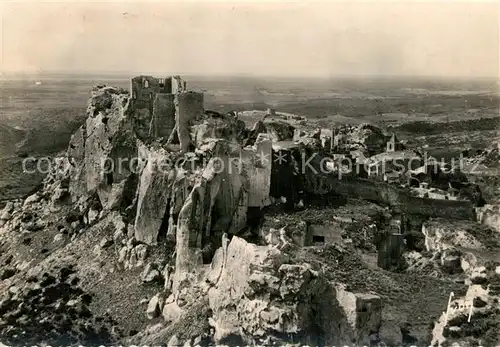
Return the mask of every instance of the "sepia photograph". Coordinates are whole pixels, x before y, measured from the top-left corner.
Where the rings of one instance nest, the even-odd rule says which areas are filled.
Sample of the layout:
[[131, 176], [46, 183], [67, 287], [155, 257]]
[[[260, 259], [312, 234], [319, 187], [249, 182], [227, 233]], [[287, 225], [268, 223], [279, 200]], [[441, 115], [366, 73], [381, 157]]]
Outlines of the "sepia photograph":
[[153, 346], [157, 347], [234, 346], [424, 346], [500, 346], [500, 2], [458, 1], [167, 1], [138, 0], [60, 1], [1, 1], [0, 7], [0, 347], [35, 346]]

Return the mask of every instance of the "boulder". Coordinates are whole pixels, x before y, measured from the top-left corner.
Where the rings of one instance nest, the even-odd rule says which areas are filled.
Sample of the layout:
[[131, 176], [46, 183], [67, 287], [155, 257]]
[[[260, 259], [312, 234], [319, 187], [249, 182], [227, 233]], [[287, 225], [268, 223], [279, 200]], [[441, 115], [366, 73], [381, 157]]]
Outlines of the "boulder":
[[143, 264], [146, 259], [148, 254], [147, 251], [147, 246], [144, 244], [139, 244], [134, 248], [136, 256], [137, 256], [137, 264], [139, 265]]
[[87, 217], [88, 219], [88, 224], [93, 224], [98, 219], [99, 215], [99, 211], [93, 209], [89, 209]]
[[181, 346], [183, 345], [179, 339], [178, 339], [177, 335], [173, 335], [169, 340], [167, 344], [168, 347], [176, 347]]
[[161, 277], [160, 273], [153, 263], [148, 263], [145, 267], [141, 275], [141, 280], [145, 283], [153, 282]]
[[102, 248], [106, 248], [112, 245], [113, 243], [113, 241], [106, 237], [103, 237], [100, 242], [99, 245]]
[[53, 239], [53, 242], [56, 243], [60, 242], [64, 240], [64, 235], [62, 234], [56, 234]]
[[11, 213], [5, 210], [1, 213], [0, 218], [0, 220], [7, 221], [11, 219]]
[[171, 323], [176, 321], [181, 317], [182, 311], [181, 309], [174, 300], [172, 296], [167, 299], [162, 311], [162, 315], [166, 323]]
[[125, 260], [123, 261], [125, 269], [131, 269], [134, 267], [142, 267], [147, 256], [147, 246], [144, 244], [140, 244], [136, 245], [136, 240], [133, 238], [128, 240], [127, 244], [124, 248], [126, 250], [120, 250], [120, 260], [122, 255], [125, 257]]
[[164, 289], [167, 291], [171, 291], [172, 289], [172, 282], [174, 273], [172, 267], [168, 265], [166, 265], [163, 270], [161, 275], [163, 276], [164, 282]]
[[119, 250], [118, 257], [118, 262], [121, 263], [125, 263], [128, 253], [128, 248], [125, 246]]
[[147, 308], [146, 313], [148, 319], [152, 319], [156, 318], [159, 314], [161, 309], [159, 303], [159, 294], [156, 294], [156, 295], [152, 297], [148, 304]]
[[32, 205], [40, 201], [41, 196], [37, 193], [35, 193], [26, 198], [23, 204], [23, 207], [28, 207], [26, 206]]
[[10, 201], [8, 201], [4, 207], [2, 211], [2, 214], [6, 212], [11, 213], [15, 208], [14, 202]]

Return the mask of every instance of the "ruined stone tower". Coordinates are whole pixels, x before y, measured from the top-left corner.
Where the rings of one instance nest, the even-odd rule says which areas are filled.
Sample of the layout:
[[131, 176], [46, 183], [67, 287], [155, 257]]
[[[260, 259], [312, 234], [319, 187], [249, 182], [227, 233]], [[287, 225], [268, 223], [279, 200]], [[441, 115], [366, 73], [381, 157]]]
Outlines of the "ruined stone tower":
[[172, 137], [174, 129], [177, 133], [177, 137], [181, 146], [181, 150], [186, 149], [189, 145], [189, 129], [187, 128], [190, 120], [204, 113], [203, 104], [203, 93], [187, 91], [187, 84], [181, 77], [177, 76], [162, 78], [141, 75], [131, 79], [131, 84], [130, 88], [131, 96], [129, 107], [133, 111], [134, 127], [138, 136], [143, 139], [164, 137], [168, 138]]

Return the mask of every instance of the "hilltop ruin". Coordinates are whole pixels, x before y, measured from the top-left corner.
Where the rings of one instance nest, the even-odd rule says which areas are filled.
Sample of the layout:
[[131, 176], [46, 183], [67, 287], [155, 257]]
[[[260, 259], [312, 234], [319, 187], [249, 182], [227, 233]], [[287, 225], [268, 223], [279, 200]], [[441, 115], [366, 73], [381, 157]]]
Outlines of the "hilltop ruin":
[[189, 136], [189, 122], [194, 118], [204, 113], [203, 102], [203, 94], [187, 90], [187, 83], [178, 76], [159, 78], [148, 76], [137, 76], [131, 79], [130, 92], [129, 111], [134, 120], [134, 129], [140, 139], [155, 138], [163, 137], [168, 138], [170, 142], [180, 144], [180, 151], [187, 151], [190, 145]]
[[[381, 204], [397, 210], [412, 219], [421, 220], [431, 217], [439, 217], [475, 220], [474, 201], [462, 199], [434, 199], [415, 196], [414, 192], [403, 184], [406, 176], [424, 163], [419, 153], [407, 151], [394, 134], [385, 134], [381, 129], [367, 124], [330, 130], [302, 131], [300, 124], [305, 120], [269, 111], [249, 131], [244, 125], [233, 112], [225, 115], [204, 111], [202, 93], [187, 90], [187, 83], [179, 77], [157, 78], [149, 76], [132, 77], [130, 94], [117, 94], [113, 89], [104, 88], [97, 90], [89, 105], [90, 116], [85, 127], [79, 131], [86, 133], [85, 145], [81, 145], [82, 137], [77, 133], [72, 140], [68, 154], [71, 160], [82, 162], [85, 173], [83, 181], [78, 179], [70, 182], [70, 191], [74, 200], [96, 192], [104, 209], [113, 209], [119, 199], [134, 216], [133, 234], [138, 241], [151, 245], [168, 235], [175, 236], [177, 244], [177, 273], [189, 273], [204, 261], [210, 261], [214, 251], [219, 247], [222, 234], [238, 235], [252, 225], [258, 226], [264, 208], [283, 198], [288, 209], [310, 204], [314, 197], [332, 195], [363, 199]], [[117, 167], [117, 161], [125, 159], [130, 161], [138, 157], [143, 164], [142, 173], [135, 179], [129, 167]], [[398, 159], [403, 165], [403, 170], [397, 173], [395, 182], [388, 181], [388, 166], [391, 170]], [[98, 164], [104, 157], [114, 163], [113, 170], [106, 170]], [[172, 163], [182, 157], [185, 162], [181, 167], [172, 165], [165, 170], [164, 161]], [[339, 173], [346, 158], [354, 165]], [[163, 145], [149, 145], [157, 139], [164, 139]], [[390, 247], [403, 247], [402, 235], [399, 243]], [[309, 231], [303, 230], [305, 240], [313, 236], [305, 236]], [[136, 194], [124, 196], [124, 190]]]
[[[1, 219], [8, 233], [48, 229], [71, 230], [71, 238], [30, 273], [52, 288], [44, 273], [49, 263], [64, 259], [69, 247], [76, 263], [74, 272], [82, 273], [89, 291], [95, 286], [109, 290], [107, 281], [96, 281], [81, 264], [91, 262], [95, 267], [131, 281], [137, 277], [143, 283], [156, 283], [156, 294], [147, 303], [146, 317], [151, 320], [161, 318], [161, 328], [130, 333], [130, 343], [155, 343], [166, 338], [172, 346], [209, 337], [216, 344], [276, 344], [291, 343], [325, 345], [389, 342], [391, 324], [383, 321], [383, 311], [392, 307], [370, 286], [393, 286], [391, 271], [418, 271], [425, 266], [437, 266], [437, 276], [443, 271], [469, 274], [481, 262], [463, 251], [465, 240], [477, 247], [497, 239], [489, 226], [499, 229], [496, 209], [481, 206], [481, 193], [456, 170], [437, 167], [419, 153], [405, 148], [395, 135], [369, 124], [322, 129], [310, 124], [305, 118], [272, 110], [220, 113], [204, 109], [203, 93], [187, 90], [187, 83], [179, 77], [138, 76], [131, 79], [130, 91], [104, 86], [94, 88], [88, 104], [86, 123], [73, 135], [64, 158], [57, 159], [41, 190], [21, 203], [8, 205]], [[36, 309], [56, 310], [62, 304], [43, 298], [44, 306], [36, 306], [45, 292], [27, 284], [0, 303], [8, 321], [16, 323], [20, 316], [33, 327], [37, 316], [27, 308], [17, 311], [17, 302], [27, 295]], [[464, 237], [443, 239], [447, 220], [455, 220]], [[11, 328], [0, 321], [0, 330], [14, 342], [25, 323]], [[422, 264], [420, 252], [435, 250], [445, 243], [439, 254]], [[367, 266], [358, 251], [377, 253], [375, 264]], [[408, 327], [403, 327], [394, 343], [408, 342]], [[479, 229], [484, 243], [469, 241], [474, 227]], [[75, 315], [89, 316], [87, 298]], [[23, 270], [12, 270], [8, 275], [21, 283]], [[435, 279], [421, 278], [427, 288], [435, 288]], [[56, 285], [67, 287], [66, 274]], [[248, 116], [255, 121], [249, 126], [241, 119]], [[132, 290], [128, 284], [119, 290]], [[103, 238], [96, 245], [95, 235]], [[183, 326], [189, 316], [190, 327]], [[73, 287], [80, 280], [71, 279]], [[94, 245], [92, 253], [85, 249]]]

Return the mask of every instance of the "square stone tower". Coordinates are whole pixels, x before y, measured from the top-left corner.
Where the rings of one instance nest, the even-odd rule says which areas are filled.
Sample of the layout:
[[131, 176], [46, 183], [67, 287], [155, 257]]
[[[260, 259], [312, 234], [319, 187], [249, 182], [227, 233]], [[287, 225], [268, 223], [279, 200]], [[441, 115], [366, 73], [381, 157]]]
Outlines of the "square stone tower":
[[165, 138], [171, 138], [173, 131], [177, 131], [178, 138], [182, 148], [188, 149], [189, 130], [188, 126], [189, 122], [192, 118], [200, 115], [204, 113], [203, 102], [203, 94], [190, 91], [187, 91], [187, 83], [180, 76], [176, 76], [161, 78], [150, 76], [141, 75], [132, 78], [130, 88], [131, 96], [129, 106], [132, 112], [134, 128], [139, 137], [143, 139], [164, 137]]

